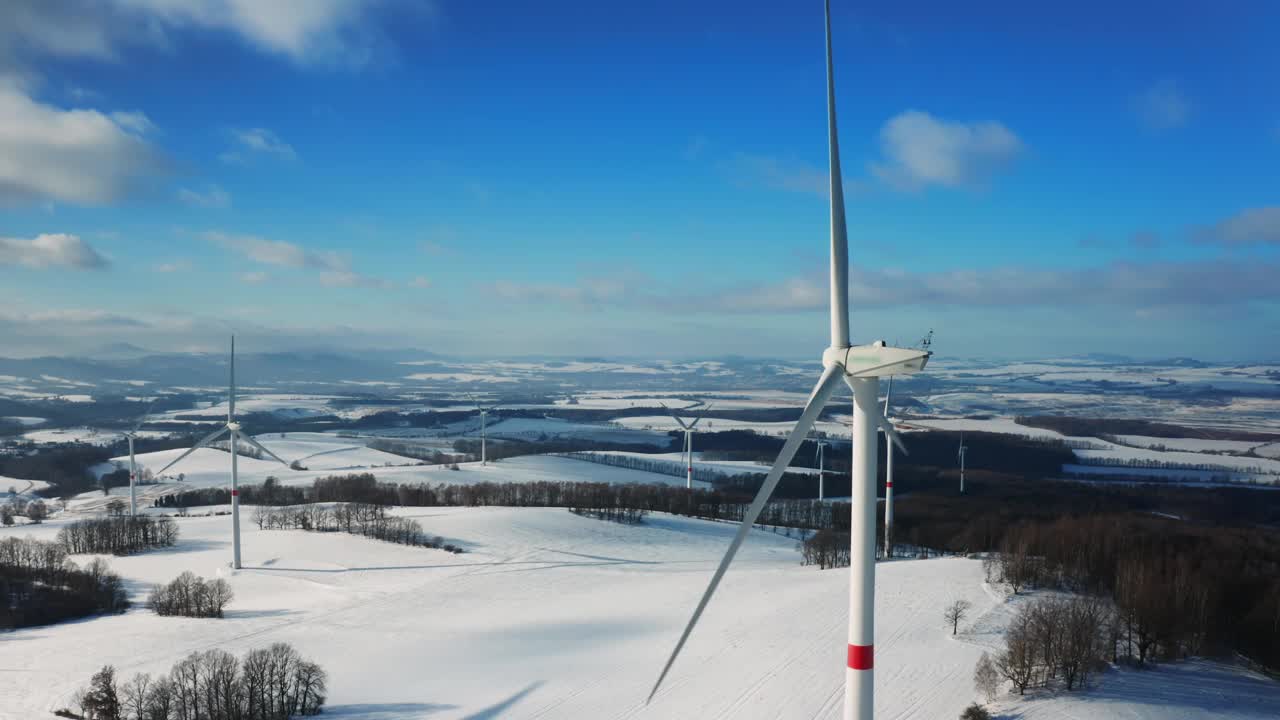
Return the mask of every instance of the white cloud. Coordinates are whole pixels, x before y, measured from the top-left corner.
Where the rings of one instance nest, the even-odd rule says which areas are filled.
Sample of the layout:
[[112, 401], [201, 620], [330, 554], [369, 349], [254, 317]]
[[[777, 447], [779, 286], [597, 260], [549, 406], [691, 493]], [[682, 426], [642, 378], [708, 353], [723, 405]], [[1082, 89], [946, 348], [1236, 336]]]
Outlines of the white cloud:
[[1190, 101], [1175, 81], [1167, 79], [1156, 83], [1139, 94], [1133, 101], [1133, 107], [1141, 122], [1147, 127], [1154, 130], [1165, 130], [1177, 128], [1186, 125], [1191, 116], [1192, 108]]
[[[1272, 280], [1280, 275], [1280, 264], [1216, 260], [1176, 262], [1116, 262], [1100, 266], [1076, 269], [1053, 269], [1013, 267], [927, 272], [896, 270], [871, 270], [854, 265], [850, 269], [849, 303], [856, 308], [918, 306], [945, 307], [1045, 307], [1110, 306], [1115, 307], [1204, 306], [1280, 300], [1280, 285]], [[675, 307], [696, 307], [725, 312], [786, 312], [826, 310], [828, 301], [826, 274], [817, 273], [773, 283], [767, 283], [679, 301]]]
[[154, 271], [160, 273], [175, 273], [188, 271], [192, 267], [190, 261], [184, 259], [174, 260], [174, 261], [159, 263], [153, 266]]
[[284, 141], [271, 130], [264, 128], [249, 128], [231, 130], [234, 148], [223, 153], [218, 157], [224, 162], [231, 164], [241, 164], [247, 162], [252, 155], [265, 155], [288, 160], [296, 159], [297, 155], [293, 147]]
[[938, 119], [927, 113], [911, 110], [893, 117], [881, 128], [880, 139], [883, 159], [871, 166], [872, 173], [892, 186], [900, 189], [915, 190], [934, 185], [949, 187], [970, 187], [983, 185], [994, 175], [1008, 168], [1024, 152], [1025, 144], [1011, 131], [999, 122], [953, 123]]
[[258, 263], [282, 267], [319, 271], [318, 280], [324, 287], [353, 287], [386, 288], [392, 286], [389, 281], [363, 274], [353, 270], [347, 254], [334, 251], [315, 251], [294, 243], [245, 235], [231, 235], [215, 231], [204, 232], [205, 239], [227, 249], [241, 254], [248, 259]]
[[0, 84], [0, 205], [28, 204], [51, 200], [77, 204], [100, 205], [118, 200], [161, 171], [163, 165], [160, 154], [143, 137], [152, 125], [141, 113], [104, 113], [94, 110], [65, 110], [33, 100], [20, 86]]
[[321, 273], [319, 277], [321, 284], [326, 287], [352, 287], [389, 288], [392, 284], [386, 280], [365, 275], [351, 271], [330, 271]]
[[1197, 240], [1231, 245], [1266, 244], [1280, 245], [1280, 206], [1267, 206], [1244, 210], [1209, 227], [1198, 230], [1195, 235]]
[[269, 280], [270, 278], [269, 274], [261, 271], [254, 271], [239, 274], [240, 281], [245, 284], [255, 285], [262, 284]]
[[183, 202], [193, 207], [208, 208], [225, 208], [231, 206], [231, 195], [218, 185], [209, 185], [204, 192], [187, 188], [180, 188], [177, 192], [177, 197]]
[[432, 282], [427, 278], [423, 276], [416, 276], [409, 283], [412, 288], [425, 289], [432, 287]]
[[826, 170], [807, 163], [793, 160], [783, 160], [772, 156], [737, 153], [730, 169], [737, 176], [780, 190], [812, 194], [824, 198], [829, 197], [829, 177]]
[[297, 244], [284, 241], [273, 240], [247, 235], [232, 235], [216, 231], [204, 232], [205, 239], [227, 249], [235, 251], [256, 262], [272, 265], [295, 268], [306, 268], [340, 272], [350, 270], [349, 261], [341, 254], [329, 251], [319, 252], [307, 249]]
[[585, 276], [570, 284], [548, 283], [527, 283], [502, 280], [482, 285], [482, 290], [501, 299], [517, 303], [550, 303], [571, 305], [590, 309], [606, 305], [622, 307], [642, 307], [662, 304], [661, 296], [650, 294], [649, 290], [654, 284], [645, 277], [637, 274], [612, 274], [599, 276]]
[[[87, 3], [77, 0], [7, 0], [0, 9], [0, 54], [24, 51], [63, 57], [117, 59], [122, 45], [145, 45], [164, 48], [173, 45], [172, 32], [189, 29], [227, 32], [264, 52], [283, 56], [300, 65], [323, 63], [358, 66], [367, 63], [386, 41], [372, 17], [372, 8], [389, 3], [385, 0], [102, 0]], [[419, 2], [409, 6], [432, 15], [434, 2]]]
[[33, 268], [61, 267], [79, 269], [103, 269], [109, 264], [107, 260], [86, 242], [77, 236], [66, 234], [41, 234], [32, 239], [12, 238], [0, 237], [0, 265], [15, 265]]

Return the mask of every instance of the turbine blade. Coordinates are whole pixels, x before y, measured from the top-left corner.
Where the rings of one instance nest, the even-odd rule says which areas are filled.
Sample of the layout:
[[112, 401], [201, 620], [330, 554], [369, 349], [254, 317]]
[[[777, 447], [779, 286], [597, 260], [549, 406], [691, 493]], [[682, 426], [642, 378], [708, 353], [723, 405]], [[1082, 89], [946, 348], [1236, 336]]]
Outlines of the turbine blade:
[[887, 416], [889, 408], [891, 392], [892, 390], [893, 377], [891, 374], [888, 379], [883, 412]]
[[893, 426], [883, 414], [879, 412], [878, 408], [872, 408], [875, 414], [874, 418], [881, 430], [885, 433], [905, 456], [910, 454], [902, 440], [900, 435]]
[[683, 429], [688, 430], [692, 427], [688, 425], [667, 406], [659, 400], [659, 403], [677, 422]]
[[709, 403], [711, 404], [706, 405], [701, 413], [698, 417], [694, 419], [688, 429], [693, 429], [706, 415], [714, 405], [714, 403]]
[[830, 313], [831, 347], [849, 347], [848, 298], [848, 255], [846, 222], [837, 132], [830, 13], [830, 0], [826, 0], [825, 11], [827, 85], [829, 148], [829, 174], [831, 254], [830, 261]]
[[755, 498], [747, 510], [735, 536], [720, 563], [673, 651], [662, 670], [645, 703], [652, 700], [679, 654], [752, 526], [764, 508], [784, 472], [838, 384], [843, 372], [839, 366], [833, 365], [826, 368], [811, 395], [801, 416], [792, 430]]
[[160, 475], [195, 451], [208, 445], [223, 434], [228, 432], [228, 428], [224, 426], [202, 439], [189, 449], [177, 458], [162, 468], [159, 472], [155, 473], [156, 477]]
[[239, 439], [248, 443], [259, 450], [287, 467], [291, 467], [289, 463], [284, 460], [257, 441], [252, 437], [246, 434], [240, 434]]

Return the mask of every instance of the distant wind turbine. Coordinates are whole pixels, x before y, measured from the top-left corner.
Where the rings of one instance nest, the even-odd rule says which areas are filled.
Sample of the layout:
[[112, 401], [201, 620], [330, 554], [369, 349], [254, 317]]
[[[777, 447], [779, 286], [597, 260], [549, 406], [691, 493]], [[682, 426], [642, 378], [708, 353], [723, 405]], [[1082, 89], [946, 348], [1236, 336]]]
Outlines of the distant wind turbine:
[[965, 463], [967, 452], [967, 448], [964, 442], [964, 435], [962, 431], [960, 438], [960, 445], [958, 451], [958, 458], [960, 469], [960, 494], [965, 494]]
[[249, 435], [241, 433], [241, 426], [235, 419], [236, 384], [235, 379], [235, 344], [233, 335], [231, 339], [230, 362], [229, 403], [227, 421], [224, 427], [210, 434], [160, 470], [156, 475], [161, 475], [195, 451], [208, 445], [215, 441], [225, 433], [229, 435], [229, 441], [232, 487], [231, 491], [233, 535], [233, 568], [241, 569], [240, 520], [239, 511], [238, 472], [238, 441], [242, 440], [288, 468], [289, 464]]
[[815, 441], [817, 446], [815, 457], [818, 463], [818, 469], [819, 485], [818, 498], [820, 502], [825, 499], [825, 474], [830, 471], [825, 470], [825, 448], [831, 445], [831, 443], [818, 437]]
[[469, 398], [475, 403], [477, 409], [480, 413], [481, 423], [481, 458], [482, 466], [487, 466], [487, 417], [489, 413], [496, 413], [498, 408], [497, 404], [487, 407], [482, 406], [476, 398], [467, 392]]
[[707, 405], [699, 416], [688, 423], [663, 403], [659, 402], [683, 429], [684, 438], [682, 454], [686, 470], [687, 489], [692, 489], [693, 461], [692, 438], [695, 427], [710, 409], [712, 405]]
[[898, 436], [878, 406], [879, 377], [922, 371], [931, 354], [928, 350], [889, 347], [882, 341], [860, 346], [850, 346], [848, 322], [848, 255], [844, 203], [838, 149], [830, 22], [830, 0], [826, 4], [826, 50], [830, 183], [831, 256], [830, 261], [830, 345], [823, 353], [824, 369], [801, 414], [751, 505], [746, 511], [735, 536], [648, 697], [652, 700], [693, 630], [745, 538], [763, 510], [782, 475], [837, 387], [844, 382], [853, 390], [850, 603], [844, 716], [845, 720], [871, 720], [874, 709], [873, 660], [877, 427], [883, 428], [892, 439]]
[[147, 410], [134, 426], [129, 430], [119, 434], [128, 441], [129, 460], [130, 516], [136, 516], [137, 512], [136, 491], [136, 482], [137, 474], [134, 443], [138, 431], [146, 421], [149, 414], [149, 410], [154, 401], [147, 406]]

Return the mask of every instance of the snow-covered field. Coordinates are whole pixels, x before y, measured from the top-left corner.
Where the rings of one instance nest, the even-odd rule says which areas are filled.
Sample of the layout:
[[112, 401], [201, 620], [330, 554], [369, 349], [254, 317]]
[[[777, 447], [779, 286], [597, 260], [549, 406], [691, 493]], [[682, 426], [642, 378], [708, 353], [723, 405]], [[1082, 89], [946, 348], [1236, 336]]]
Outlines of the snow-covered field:
[[[23, 440], [39, 444], [83, 443], [102, 446], [121, 441], [121, 435], [112, 431], [86, 427], [76, 427], [74, 428], [35, 430], [22, 433]], [[159, 438], [169, 436], [169, 432], [140, 430], [137, 436], [151, 438]]]
[[[0, 680], [0, 719], [27, 720], [68, 704], [70, 696], [101, 664], [114, 664], [120, 674], [161, 672], [191, 651], [219, 647], [236, 654], [282, 640], [324, 665], [331, 678], [327, 717], [381, 720], [492, 718], [710, 718], [827, 719], [841, 716], [848, 573], [801, 567], [794, 539], [755, 530], [652, 706], [643, 704], [649, 688], [735, 528], [731, 525], [653, 514], [639, 527], [586, 519], [555, 508], [411, 508], [397, 511], [468, 550], [461, 555], [384, 543], [347, 535], [265, 530], [244, 522], [244, 570], [230, 572], [227, 516], [179, 518], [180, 542], [171, 550], [109, 560], [137, 598], [184, 570], [229, 579], [236, 596], [224, 620], [159, 618], [140, 606], [125, 614], [12, 632], [4, 636]], [[877, 569], [877, 718], [954, 718], [974, 697], [971, 668], [1010, 614], [1001, 597], [985, 588], [979, 561], [959, 559], [882, 562]], [[1231, 669], [1195, 663], [1144, 673], [1108, 672], [1089, 693], [999, 703], [1012, 716], [1046, 720], [1121, 717], [1139, 720], [1239, 720], [1274, 717], [1280, 686]], [[972, 602], [975, 621], [953, 640], [941, 618], [943, 606], [958, 598]], [[1, 532], [52, 538], [61, 520]]]
[[[795, 425], [794, 421], [769, 422], [740, 420], [709, 417], [700, 422], [697, 429], [707, 432], [720, 432], [732, 430], [747, 430], [762, 434], [774, 436], [786, 436]], [[625, 427], [665, 432], [679, 429], [677, 423], [669, 416], [639, 416], [619, 418], [616, 422]], [[815, 431], [838, 436], [842, 434], [847, 435], [849, 426], [847, 419], [836, 416], [836, 420], [821, 420], [814, 425]]]
[[[695, 450], [693, 462], [695, 469], [714, 470], [729, 476], [745, 473], [767, 473], [771, 466], [749, 461], [712, 460], [702, 460], [702, 453]], [[603, 451], [591, 453], [598, 455], [612, 455], [635, 458], [641, 460], [649, 460], [667, 464], [676, 469], [684, 468], [684, 455], [680, 452], [658, 453], [652, 454], [616, 451]], [[817, 468], [793, 467], [788, 471], [799, 474], [817, 474]]]
[[[7, 502], [11, 497], [23, 500], [33, 500], [38, 497], [37, 493], [50, 487], [50, 483], [38, 480], [29, 480], [0, 476], [0, 502]], [[13, 494], [9, 495], [12, 488]]]
[[[273, 461], [241, 457], [237, 463], [241, 485], [261, 484], [269, 475], [286, 485], [309, 485], [318, 477], [349, 472], [372, 472], [380, 482], [411, 484], [441, 484], [560, 482], [597, 482], [621, 484], [657, 484], [684, 486], [683, 477], [608, 466], [560, 457], [539, 455], [510, 458], [484, 465], [477, 462], [460, 463], [456, 472], [443, 465], [343, 466], [344, 451], [324, 453], [302, 462], [309, 470], [296, 472]], [[197, 450], [165, 474], [164, 482], [138, 486], [139, 505], [148, 506], [157, 498], [199, 487], [230, 487], [229, 453], [215, 449], [204, 448]], [[86, 492], [70, 501], [69, 508], [76, 513], [100, 513], [112, 499], [129, 497], [126, 487], [113, 487], [108, 497], [97, 491]], [[157, 471], [183, 453], [183, 448], [136, 455], [140, 468]], [[261, 441], [271, 449], [276, 441], [264, 435]], [[334, 436], [318, 435], [333, 444]], [[366, 453], [378, 452], [360, 446], [359, 451]], [[112, 461], [127, 463], [127, 456]], [[392, 454], [403, 462], [413, 462]], [[178, 483], [179, 472], [184, 479]]]

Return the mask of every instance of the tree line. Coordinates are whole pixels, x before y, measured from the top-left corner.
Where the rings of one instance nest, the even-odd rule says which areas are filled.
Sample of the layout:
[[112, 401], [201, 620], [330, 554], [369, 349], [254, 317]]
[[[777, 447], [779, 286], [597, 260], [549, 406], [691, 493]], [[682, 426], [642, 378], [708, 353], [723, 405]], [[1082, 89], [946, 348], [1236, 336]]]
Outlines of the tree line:
[[462, 549], [438, 536], [428, 535], [417, 520], [389, 515], [385, 505], [361, 502], [331, 504], [310, 504], [281, 507], [260, 505], [253, 511], [253, 519], [260, 529], [295, 529], [319, 532], [346, 532], [378, 540], [405, 545], [442, 549], [452, 553], [462, 553]]
[[123, 683], [117, 681], [114, 668], [109, 665], [96, 672], [87, 686], [75, 695], [74, 702], [80, 713], [67, 709], [57, 711], [60, 716], [88, 720], [288, 720], [293, 717], [318, 715], [326, 700], [328, 676], [319, 665], [303, 658], [289, 643], [275, 643], [268, 647], [251, 650], [240, 659], [223, 650], [216, 649], [193, 653], [174, 665], [168, 673], [155, 677], [144, 673], [136, 674]]
[[174, 545], [178, 535], [177, 526], [171, 518], [140, 515], [82, 519], [68, 523], [59, 530], [56, 540], [71, 554], [106, 553], [117, 555], [126, 555]]
[[67, 550], [61, 543], [9, 537], [0, 541], [0, 599], [0, 630], [48, 624], [105, 612], [122, 612], [129, 605], [123, 582], [101, 558], [95, 558], [82, 568], [69, 560]]
[[1010, 527], [1001, 539], [999, 560], [988, 565], [989, 575], [1018, 592], [1028, 588], [1054, 588], [1111, 598], [1117, 610], [1114, 641], [1116, 657], [1129, 657], [1141, 664], [1157, 660], [1238, 652], [1268, 667], [1280, 667], [1280, 534], [1259, 529], [1217, 528], [1160, 519], [1111, 514], [1088, 517], [1066, 517], [1043, 523], [1023, 522]]

